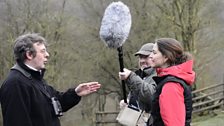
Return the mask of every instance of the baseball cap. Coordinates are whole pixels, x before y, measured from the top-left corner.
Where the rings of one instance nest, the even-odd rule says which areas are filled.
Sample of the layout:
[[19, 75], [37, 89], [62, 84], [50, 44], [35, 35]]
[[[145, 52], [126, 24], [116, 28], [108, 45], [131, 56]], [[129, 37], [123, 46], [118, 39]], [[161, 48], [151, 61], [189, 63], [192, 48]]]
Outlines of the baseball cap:
[[134, 54], [135, 56], [142, 55], [150, 55], [151, 51], [152, 52], [154, 44], [152, 43], [149, 43], [145, 44], [141, 47], [139, 51]]

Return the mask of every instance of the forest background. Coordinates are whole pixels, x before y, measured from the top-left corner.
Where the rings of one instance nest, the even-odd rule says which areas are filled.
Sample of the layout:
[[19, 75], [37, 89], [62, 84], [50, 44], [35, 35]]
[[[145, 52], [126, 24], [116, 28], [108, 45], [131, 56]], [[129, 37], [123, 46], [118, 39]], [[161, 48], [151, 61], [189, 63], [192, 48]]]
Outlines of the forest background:
[[[122, 99], [121, 84], [118, 78], [119, 65], [118, 60], [118, 55], [116, 50], [107, 48], [103, 42], [99, 39], [99, 29], [105, 8], [114, 0], [0, 0], [0, 83], [2, 83], [15, 62], [12, 49], [15, 38], [25, 33], [30, 33], [34, 32], [39, 33], [46, 38], [49, 44], [48, 49], [50, 57], [45, 78], [49, 84], [53, 86], [57, 89], [63, 91], [80, 83], [88, 81], [99, 81], [102, 85], [102, 89], [93, 95], [85, 96], [79, 105], [70, 110], [61, 118], [62, 126], [76, 126], [74, 125], [91, 126], [94, 124], [96, 111], [119, 111], [118, 103]], [[128, 39], [123, 46], [124, 54], [124, 67], [134, 70], [138, 68], [137, 63], [137, 58], [133, 55], [144, 43], [153, 42], [155, 39], [163, 37], [171, 37], [183, 42], [185, 50], [193, 54], [195, 61], [194, 69], [197, 74], [197, 79], [195, 84], [197, 89], [205, 87], [214, 84], [222, 83], [224, 76], [224, 44], [223, 39], [224, 27], [224, 0], [130, 0], [120, 0], [129, 7], [132, 17], [132, 27]], [[2, 118], [0, 115], [0, 125], [2, 125]]]

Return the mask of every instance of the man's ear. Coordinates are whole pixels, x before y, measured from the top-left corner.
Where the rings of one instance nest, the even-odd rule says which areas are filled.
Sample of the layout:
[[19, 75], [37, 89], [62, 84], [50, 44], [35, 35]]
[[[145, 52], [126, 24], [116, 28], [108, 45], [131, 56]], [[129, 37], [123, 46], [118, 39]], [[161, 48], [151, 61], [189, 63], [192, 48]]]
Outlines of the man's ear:
[[31, 52], [30, 51], [26, 51], [26, 56], [28, 60], [29, 60], [33, 59], [33, 56]]

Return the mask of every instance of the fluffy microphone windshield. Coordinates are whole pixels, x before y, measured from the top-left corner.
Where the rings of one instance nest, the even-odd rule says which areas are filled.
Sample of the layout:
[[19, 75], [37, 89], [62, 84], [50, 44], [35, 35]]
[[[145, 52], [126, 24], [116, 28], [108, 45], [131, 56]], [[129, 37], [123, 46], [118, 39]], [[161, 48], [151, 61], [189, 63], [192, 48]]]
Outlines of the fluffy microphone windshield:
[[104, 13], [104, 15], [102, 19], [100, 31], [100, 37], [105, 43], [109, 48], [117, 48], [123, 45], [123, 44], [128, 37], [131, 26], [131, 15], [129, 9], [126, 5], [119, 1], [120, 2], [112, 2], [106, 9]]

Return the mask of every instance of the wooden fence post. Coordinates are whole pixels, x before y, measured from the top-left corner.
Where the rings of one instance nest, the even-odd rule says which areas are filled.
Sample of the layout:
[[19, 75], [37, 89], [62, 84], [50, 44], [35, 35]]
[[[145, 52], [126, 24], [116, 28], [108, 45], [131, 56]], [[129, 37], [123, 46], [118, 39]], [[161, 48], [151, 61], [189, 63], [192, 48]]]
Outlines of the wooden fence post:
[[223, 112], [224, 110], [224, 73], [223, 75], [223, 95], [222, 104], [223, 102], [222, 107]]

